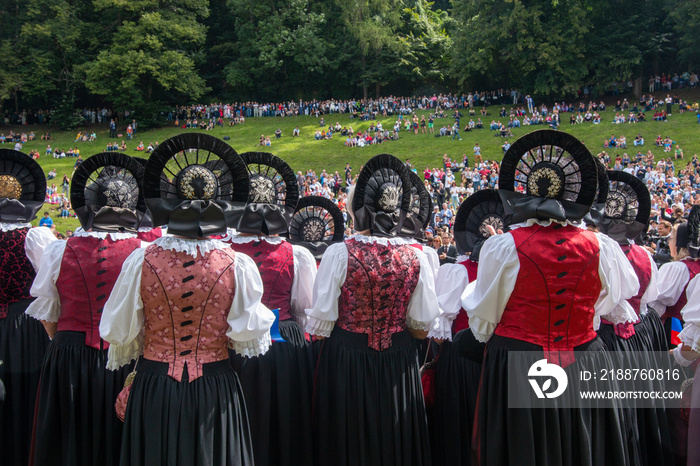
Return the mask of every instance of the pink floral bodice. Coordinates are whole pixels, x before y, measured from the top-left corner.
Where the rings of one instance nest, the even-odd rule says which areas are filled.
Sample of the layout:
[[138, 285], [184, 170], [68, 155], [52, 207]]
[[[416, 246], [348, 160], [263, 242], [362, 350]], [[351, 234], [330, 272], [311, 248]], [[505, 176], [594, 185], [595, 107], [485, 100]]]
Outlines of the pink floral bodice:
[[203, 364], [228, 359], [227, 318], [232, 304], [235, 291], [234, 261], [235, 253], [230, 249], [215, 250], [195, 258], [183, 252], [165, 250], [158, 246], [152, 245], [146, 249], [142, 271], [141, 294], [144, 307], [145, 329], [144, 358], [169, 363], [168, 375], [181, 382], [185, 365], [187, 365], [189, 381], [201, 377]]
[[411, 296], [418, 283], [420, 271], [420, 264], [414, 248], [408, 245], [383, 245], [379, 243], [363, 243], [350, 239], [345, 242], [348, 250], [348, 266], [346, 279], [342, 287], [339, 302], [339, 317], [337, 323], [339, 327], [349, 331], [368, 335], [368, 346], [379, 351], [388, 349], [391, 345], [391, 336], [406, 329], [406, 317]]

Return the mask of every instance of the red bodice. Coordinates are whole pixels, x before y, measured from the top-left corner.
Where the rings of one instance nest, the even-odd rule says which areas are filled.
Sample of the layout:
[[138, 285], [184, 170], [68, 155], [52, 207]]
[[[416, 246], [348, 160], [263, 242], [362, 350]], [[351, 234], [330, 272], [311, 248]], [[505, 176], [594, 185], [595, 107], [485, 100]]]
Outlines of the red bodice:
[[25, 252], [25, 242], [29, 228], [19, 228], [14, 230], [0, 231], [0, 319], [6, 318], [9, 305], [30, 298], [29, 290], [35, 277], [35, 272]]
[[666, 311], [663, 317], [668, 318], [674, 317], [678, 319], [682, 322], [683, 320], [681, 315], [681, 311], [688, 301], [687, 292], [687, 285], [700, 271], [700, 260], [685, 259], [680, 262], [687, 266], [689, 273], [689, 281], [686, 283], [679, 299], [675, 304], [666, 308]]
[[637, 295], [627, 300], [639, 316], [640, 313], [641, 299], [648, 287], [651, 280], [651, 270], [652, 265], [649, 255], [644, 248], [637, 245], [625, 245], [622, 249], [633, 268], [638, 278], [640, 286]]
[[168, 375], [180, 382], [186, 365], [190, 382], [201, 376], [203, 364], [228, 359], [227, 320], [235, 292], [234, 250], [229, 249], [215, 250], [203, 256], [199, 255], [195, 259], [183, 252], [165, 250], [158, 246], [152, 245], [146, 249], [142, 271], [141, 294], [144, 307], [145, 332], [144, 339], [144, 358], [169, 364]]
[[56, 283], [61, 305], [61, 314], [58, 321], [57, 331], [74, 331], [85, 332], [85, 344], [96, 349], [106, 349], [110, 345], [99, 337], [99, 324], [104, 305], [110, 294], [121, 270], [123, 263], [132, 251], [140, 247], [142, 241], [136, 238], [113, 241], [108, 237], [103, 240], [88, 236], [70, 237], [66, 243], [58, 279]]
[[368, 347], [379, 351], [388, 349], [391, 345], [391, 335], [406, 330], [406, 317], [410, 298], [418, 283], [420, 268], [419, 260], [413, 248], [407, 245], [384, 245], [377, 243], [367, 244], [351, 239], [345, 242], [348, 252], [347, 277], [341, 289], [339, 301], [339, 317], [336, 325], [351, 332], [368, 334]]
[[263, 282], [264, 292], [261, 302], [271, 310], [279, 308], [279, 317], [280, 321], [292, 319], [290, 303], [291, 303], [291, 292], [294, 276], [294, 266], [293, 247], [291, 243], [283, 241], [276, 244], [272, 244], [264, 240], [241, 243], [232, 243], [231, 248], [238, 252], [244, 253], [253, 259], [257, 266]]
[[163, 233], [161, 228], [157, 227], [152, 229], [148, 231], [138, 231], [137, 235], [139, 239], [145, 242], [152, 242], [161, 237], [162, 237]]
[[588, 342], [597, 337], [593, 327], [595, 313], [594, 306], [602, 289], [598, 270], [600, 249], [594, 233], [574, 227], [555, 224], [545, 227], [536, 225], [516, 229], [510, 232], [515, 242], [520, 266], [515, 286], [495, 331], [497, 335], [525, 341], [542, 347], [546, 358], [551, 361], [566, 366], [573, 362], [573, 352], [561, 358], [558, 352], [571, 351], [576, 347]]
[[[460, 331], [469, 328], [469, 318], [465, 310], [462, 308], [453, 322], [452, 329], [452, 334], [453, 336]], [[468, 284], [477, 279], [478, 263], [479, 262], [468, 259], [458, 264], [466, 268], [468, 275]]]

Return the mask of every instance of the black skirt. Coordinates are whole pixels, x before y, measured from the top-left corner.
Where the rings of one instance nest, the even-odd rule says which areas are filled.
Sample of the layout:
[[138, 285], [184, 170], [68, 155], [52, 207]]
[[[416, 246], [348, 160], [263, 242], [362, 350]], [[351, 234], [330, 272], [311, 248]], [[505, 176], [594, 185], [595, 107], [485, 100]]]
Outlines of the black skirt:
[[285, 342], [274, 342], [267, 353], [258, 357], [246, 358], [230, 350], [230, 361], [240, 380], [248, 413], [255, 460], [256, 465], [310, 465], [313, 460], [311, 421], [311, 403], [313, 368], [311, 350], [305, 339], [301, 326], [294, 321], [287, 320], [279, 323], [280, 334]]
[[122, 422], [117, 418], [114, 405], [117, 397], [122, 388], [126, 377], [131, 371], [132, 365], [126, 366], [117, 371], [106, 370], [107, 350], [98, 350], [85, 345], [85, 336], [83, 332], [61, 331], [56, 333], [47, 350], [42, 369], [32, 447], [34, 465], [115, 465], [119, 463], [120, 445], [122, 433]]
[[481, 370], [481, 361], [474, 361], [459, 355], [451, 341], [445, 341], [440, 346], [437, 359], [435, 381], [435, 407], [429, 415], [429, 424], [431, 435], [431, 443], [432, 461], [434, 465], [471, 465], [471, 442]]
[[[526, 371], [536, 361], [543, 358], [542, 347], [519, 340], [494, 335], [487, 344], [482, 371], [482, 379], [478, 397], [473, 444], [473, 455], [472, 464], [502, 466], [507, 465], [527, 466], [531, 465], [544, 466], [576, 465], [587, 466], [608, 464], [621, 465], [629, 464], [625, 438], [622, 433], [626, 429], [620, 409], [580, 408], [508, 408], [509, 362]], [[597, 338], [575, 349], [578, 360], [582, 358], [581, 351], [597, 352], [596, 357], [606, 357], [605, 348], [602, 342]], [[575, 389], [578, 382], [578, 363], [565, 367], [570, 387]], [[508, 355], [516, 351], [510, 361]], [[529, 386], [524, 394], [529, 397]], [[595, 389], [594, 383], [588, 389]]]
[[641, 317], [642, 322], [652, 344], [653, 351], [668, 351], [669, 347], [665, 332], [666, 332], [663, 324], [661, 318], [655, 310], [649, 308], [648, 312]]
[[[672, 465], [674, 452], [666, 411], [663, 400], [659, 400], [655, 403], [658, 408], [623, 409], [627, 428], [626, 433], [630, 465]], [[656, 328], [654, 316], [660, 325], [660, 320], [654, 310], [641, 317], [641, 322], [634, 324], [635, 334], [627, 339], [615, 335], [613, 324], [601, 324], [597, 333], [609, 351], [624, 352], [635, 352], [635, 361], [630, 363], [628, 367], [639, 367], [650, 368], [654, 367], [654, 358], [646, 358], [643, 362], [638, 359], [644, 357], [646, 352], [661, 351], [656, 349], [665, 339], [663, 333], [663, 327]], [[648, 381], [647, 389], [651, 391], [660, 389], [654, 381]]]
[[180, 382], [167, 375], [168, 367], [166, 363], [140, 358], [136, 369], [137, 374], [133, 382], [126, 409], [120, 465], [150, 466], [154, 465], [215, 466], [253, 465], [253, 455], [245, 406], [238, 378], [227, 360], [204, 364], [202, 376], [189, 383], [186, 367]]
[[26, 466], [29, 460], [30, 444], [37, 392], [43, 358], [50, 340], [41, 322], [23, 313], [32, 300], [26, 300], [10, 306], [6, 317], [0, 320], [0, 362], [0, 379], [4, 383], [6, 391], [6, 400], [0, 408], [0, 463], [9, 466]]
[[322, 341], [314, 380], [313, 423], [315, 451], [315, 464], [339, 466], [392, 466], [430, 465], [430, 453], [427, 421], [419, 370], [417, 344], [407, 332], [393, 334], [391, 347], [384, 351], [377, 351], [369, 347], [367, 335], [346, 331], [336, 326], [330, 338]]

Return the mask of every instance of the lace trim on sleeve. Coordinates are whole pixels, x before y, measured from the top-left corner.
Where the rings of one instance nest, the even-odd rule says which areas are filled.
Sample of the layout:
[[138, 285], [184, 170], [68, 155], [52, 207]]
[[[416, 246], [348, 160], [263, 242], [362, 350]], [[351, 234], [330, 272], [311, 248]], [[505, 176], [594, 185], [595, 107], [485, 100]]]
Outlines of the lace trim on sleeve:
[[324, 337], [330, 337], [333, 329], [335, 325], [335, 321], [327, 321], [318, 319], [314, 317], [309, 316], [308, 321], [306, 324], [306, 331], [310, 334], [319, 336]]
[[144, 335], [138, 335], [133, 341], [125, 345], [121, 345], [111, 344], [108, 350], [108, 359], [106, 367], [109, 370], [118, 370], [119, 368], [128, 364], [132, 361], [138, 359], [143, 353], [144, 339]]
[[436, 320], [432, 326], [428, 335], [428, 339], [429, 338], [448, 340], [452, 341], [452, 319], [441, 314]]
[[686, 323], [684, 329], [679, 333], [678, 338], [686, 345], [690, 346], [694, 352], [700, 352], [700, 327], [697, 326], [691, 323]]
[[37, 297], [24, 312], [37, 320], [57, 323], [60, 316], [61, 310], [59, 299], [48, 297]]
[[408, 327], [415, 330], [426, 331], [430, 331], [434, 322], [421, 322], [413, 319], [407, 315], [406, 318], [406, 323]]
[[231, 341], [231, 348], [237, 353], [247, 358], [259, 356], [265, 354], [269, 349], [271, 345], [271, 337], [268, 330], [262, 337], [246, 341]]

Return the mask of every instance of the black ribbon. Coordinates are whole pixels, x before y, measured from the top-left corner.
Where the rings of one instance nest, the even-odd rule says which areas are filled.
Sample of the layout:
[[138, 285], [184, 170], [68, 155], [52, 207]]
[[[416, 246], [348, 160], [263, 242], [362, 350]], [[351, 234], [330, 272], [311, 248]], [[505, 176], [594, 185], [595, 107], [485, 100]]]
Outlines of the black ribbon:
[[603, 221], [605, 214], [605, 203], [594, 203], [591, 207], [589, 213], [585, 215], [583, 219], [585, 223], [597, 226], [601, 225]]
[[23, 223], [30, 222], [36, 218], [36, 214], [42, 207], [44, 203], [41, 201], [21, 201], [16, 199], [2, 198], [0, 201], [0, 221], [11, 223], [21, 222]]
[[134, 210], [123, 208], [103, 206], [97, 210], [92, 206], [85, 205], [85, 206], [75, 209], [76, 214], [78, 217], [82, 226], [85, 231], [124, 232], [124, 231], [136, 233], [142, 218], [143, 213]]
[[370, 234], [374, 236], [392, 237], [396, 236], [397, 232], [401, 231], [403, 223], [405, 219], [406, 212], [399, 210], [395, 213], [389, 214], [382, 212], [377, 212], [367, 206], [364, 206], [354, 212], [354, 217], [355, 223], [354, 230], [359, 231], [370, 230]]
[[237, 231], [244, 233], [270, 235], [287, 235], [289, 222], [295, 210], [290, 207], [274, 204], [252, 203], [246, 205], [236, 227]]
[[641, 233], [646, 230], [646, 225], [634, 220], [632, 223], [625, 223], [618, 219], [613, 219], [605, 218], [600, 225], [600, 231], [610, 237], [621, 245], [630, 245], [630, 239], [634, 239]]
[[510, 191], [498, 190], [502, 200], [507, 214], [512, 216], [512, 224], [523, 222], [532, 219], [567, 221], [565, 220], [576, 221], [581, 220], [590, 210], [590, 206], [583, 205], [568, 201], [532, 196]]
[[237, 225], [244, 208], [244, 203], [219, 200], [184, 200], [177, 198], [147, 198], [146, 203], [151, 214], [152, 222], [154, 227], [167, 225], [169, 234], [193, 238], [211, 235], [225, 235], [227, 226]]
[[403, 221], [401, 227], [401, 236], [414, 238], [421, 241], [424, 237], [425, 233], [423, 226], [423, 222], [420, 222], [418, 218], [414, 215], [407, 215]]

